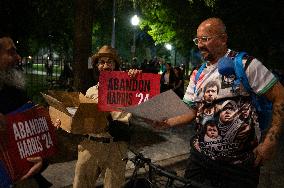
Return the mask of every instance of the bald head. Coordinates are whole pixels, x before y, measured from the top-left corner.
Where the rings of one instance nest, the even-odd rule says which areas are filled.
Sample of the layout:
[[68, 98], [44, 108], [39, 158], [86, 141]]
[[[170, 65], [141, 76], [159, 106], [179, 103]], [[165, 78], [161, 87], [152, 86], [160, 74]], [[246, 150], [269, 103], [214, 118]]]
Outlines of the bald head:
[[210, 33], [215, 35], [219, 35], [226, 34], [226, 27], [222, 20], [219, 18], [209, 18], [207, 19], [200, 24], [197, 31], [201, 28], [206, 28], [206, 30]]
[[217, 62], [219, 58], [223, 57], [226, 54], [227, 50], [227, 39], [226, 28], [222, 20], [218, 18], [209, 18], [202, 22], [199, 26], [197, 30], [198, 46], [200, 52], [204, 60], [205, 60], [211, 64], [213, 64]]

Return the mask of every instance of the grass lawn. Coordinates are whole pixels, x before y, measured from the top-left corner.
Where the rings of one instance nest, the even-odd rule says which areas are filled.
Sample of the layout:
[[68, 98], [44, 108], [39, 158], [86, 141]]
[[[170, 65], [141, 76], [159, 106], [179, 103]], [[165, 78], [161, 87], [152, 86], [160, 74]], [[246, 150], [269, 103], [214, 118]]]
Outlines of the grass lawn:
[[41, 92], [45, 92], [50, 89], [54, 89], [56, 85], [55, 84], [57, 77], [52, 77], [44, 75], [28, 74], [26, 74], [26, 82], [27, 80], [26, 87], [27, 95], [30, 97], [33, 102], [41, 104], [46, 104], [43, 98], [40, 93]]
[[[33, 64], [32, 67], [33, 70], [44, 71], [42, 72], [47, 72], [44, 64]], [[53, 65], [53, 73], [60, 74], [63, 69], [63, 66], [55, 65]]]

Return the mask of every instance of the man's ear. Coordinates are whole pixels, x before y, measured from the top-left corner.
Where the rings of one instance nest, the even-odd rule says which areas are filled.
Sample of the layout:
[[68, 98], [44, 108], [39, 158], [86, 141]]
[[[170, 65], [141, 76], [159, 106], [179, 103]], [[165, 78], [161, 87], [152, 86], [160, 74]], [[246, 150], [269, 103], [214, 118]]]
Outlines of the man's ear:
[[223, 34], [221, 37], [221, 40], [224, 45], [228, 44], [227, 43], [228, 38], [227, 34]]

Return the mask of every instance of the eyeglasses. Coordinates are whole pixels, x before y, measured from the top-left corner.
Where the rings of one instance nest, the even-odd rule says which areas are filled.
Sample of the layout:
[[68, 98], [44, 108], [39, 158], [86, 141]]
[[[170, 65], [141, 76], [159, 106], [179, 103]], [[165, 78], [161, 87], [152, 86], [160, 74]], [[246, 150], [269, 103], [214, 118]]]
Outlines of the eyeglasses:
[[114, 62], [112, 59], [108, 58], [104, 59], [100, 59], [98, 60], [98, 64], [101, 65], [108, 64], [106, 65], [111, 66]]
[[217, 37], [222, 36], [220, 35], [217, 35], [213, 36], [207, 36], [197, 37], [193, 39], [193, 42], [196, 44], [194, 45], [198, 45], [200, 42], [205, 43], [214, 38]]

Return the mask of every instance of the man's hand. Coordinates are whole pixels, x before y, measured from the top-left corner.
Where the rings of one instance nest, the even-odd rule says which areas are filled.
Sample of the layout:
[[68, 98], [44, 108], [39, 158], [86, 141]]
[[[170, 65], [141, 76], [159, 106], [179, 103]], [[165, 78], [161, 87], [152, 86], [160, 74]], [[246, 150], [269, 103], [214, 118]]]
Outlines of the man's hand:
[[56, 120], [53, 124], [53, 126], [57, 127], [55, 128], [57, 129], [61, 128], [61, 120], [60, 119], [56, 119]]
[[160, 129], [169, 128], [170, 126], [167, 122], [167, 120], [163, 120], [165, 121], [153, 121], [151, 122], [152, 126], [156, 129]]
[[178, 125], [177, 119], [178, 120], [176, 117], [172, 117], [174, 118], [170, 118], [163, 121], [168, 127], [172, 127]]
[[175, 118], [168, 118], [170, 119], [166, 119], [162, 121], [153, 121], [152, 124], [154, 127], [160, 129], [172, 127], [176, 125]]
[[[187, 120], [182, 119], [180, 118], [185, 118], [181, 116], [177, 116], [175, 117], [171, 117], [173, 118], [166, 119], [162, 121], [145, 120], [145, 122], [146, 122], [153, 125], [154, 128], [160, 129], [174, 127], [178, 125], [183, 125], [183, 123], [187, 123]], [[180, 119], [182, 120], [182, 123], [179, 123]]]
[[43, 162], [42, 157], [29, 157], [31, 158], [27, 158], [27, 161], [34, 163], [34, 164], [30, 169], [27, 174], [26, 174], [19, 180], [21, 181], [27, 179], [40, 172], [41, 168], [42, 168]]
[[142, 72], [142, 70], [132, 69], [131, 68], [128, 72], [128, 75], [132, 78], [137, 78], [138, 74], [141, 74]]
[[187, 124], [191, 122], [196, 116], [196, 110], [192, 109], [190, 109], [189, 108], [188, 113], [181, 115], [173, 117], [166, 119], [163, 121], [158, 122], [156, 121], [152, 123], [154, 127], [159, 128], [165, 128], [178, 126]]
[[267, 144], [261, 143], [255, 148], [253, 152], [254, 152], [255, 156], [255, 166], [259, 166], [263, 165], [263, 164], [274, 156], [276, 151], [277, 144], [275, 142], [274, 144], [270, 143], [269, 145]]

